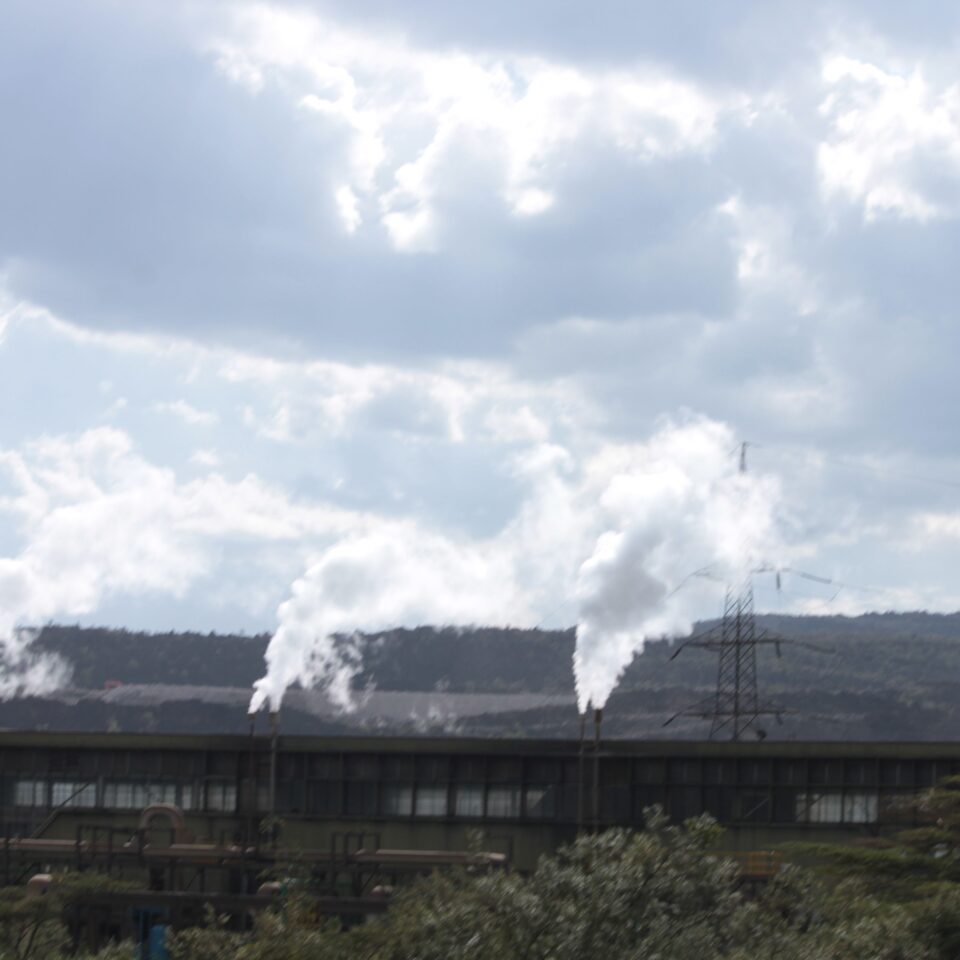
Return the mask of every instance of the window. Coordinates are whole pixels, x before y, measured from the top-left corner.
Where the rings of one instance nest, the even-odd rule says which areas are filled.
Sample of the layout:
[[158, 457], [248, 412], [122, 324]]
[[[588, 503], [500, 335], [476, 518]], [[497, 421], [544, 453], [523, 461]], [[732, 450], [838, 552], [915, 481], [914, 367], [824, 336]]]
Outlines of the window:
[[455, 815], [459, 817], [482, 817], [484, 810], [484, 790], [482, 786], [469, 784], [458, 784], [455, 791]]
[[457, 779], [462, 782], [470, 782], [483, 781], [485, 778], [485, 763], [482, 758], [470, 757], [457, 758], [455, 766], [456, 774]]
[[624, 786], [630, 784], [630, 765], [628, 760], [608, 759], [601, 762], [599, 772], [601, 785], [606, 786]]
[[415, 812], [417, 816], [447, 816], [447, 789], [446, 785], [436, 786], [428, 786], [418, 785], [416, 792], [416, 801]]
[[378, 755], [357, 754], [345, 757], [346, 779], [357, 780], [376, 780], [379, 775]]
[[321, 754], [319, 755], [310, 755], [308, 758], [308, 770], [311, 777], [319, 778], [325, 780], [334, 780], [338, 778], [340, 769], [339, 757], [337, 755]]
[[395, 780], [408, 781], [414, 779], [414, 769], [413, 758], [409, 756], [386, 755], [383, 759], [383, 778], [387, 780]]
[[727, 786], [710, 786], [703, 789], [704, 810], [709, 813], [718, 821], [727, 822], [734, 820], [735, 791], [733, 787]]
[[661, 784], [664, 780], [664, 763], [660, 760], [639, 760], [635, 761], [634, 776], [636, 782], [644, 784]]
[[26, 752], [20, 749], [14, 748], [7, 748], [2, 751], [2, 760], [3, 768], [7, 770], [15, 770], [23, 772], [32, 772], [34, 768], [34, 757], [38, 755], [37, 751]]
[[127, 773], [128, 767], [129, 752], [121, 750], [108, 750], [100, 753], [98, 768], [101, 774], [121, 776]]
[[15, 782], [14, 797], [14, 805], [22, 807], [43, 807], [47, 806], [46, 791], [46, 782], [41, 780], [19, 780]]
[[561, 777], [560, 761], [552, 759], [539, 759], [535, 758], [527, 761], [527, 777], [532, 781], [546, 783], [556, 783], [560, 781]]
[[874, 791], [847, 791], [845, 795], [837, 791], [797, 794], [797, 820], [801, 822], [816, 823], [875, 823], [878, 819], [878, 797]]
[[731, 784], [735, 782], [735, 773], [736, 769], [734, 761], [716, 760], [705, 760], [703, 767], [703, 778], [705, 783], [710, 784]]
[[842, 784], [842, 762], [837, 760], [811, 760], [808, 767], [809, 775], [809, 783], [814, 784]]
[[845, 768], [845, 783], [853, 785], [872, 785], [876, 783], [877, 764], [873, 761], [861, 760], [846, 761]]
[[914, 782], [914, 773], [913, 764], [908, 761], [883, 761], [881, 765], [881, 781], [884, 785], [897, 786], [912, 786]]
[[186, 765], [183, 759], [184, 754], [174, 751], [163, 751], [160, 756], [160, 768], [163, 775], [175, 776], [183, 772]]
[[570, 821], [577, 821], [579, 814], [579, 797], [580, 793], [579, 784], [575, 783], [565, 783], [555, 789], [557, 796], [559, 815], [564, 819]]
[[388, 816], [409, 816], [412, 811], [413, 789], [410, 784], [385, 784], [383, 788], [383, 815]]
[[353, 816], [376, 816], [377, 810], [378, 784], [374, 781], [356, 781], [347, 783], [346, 814]]
[[514, 781], [519, 781], [521, 776], [520, 761], [516, 759], [508, 758], [496, 758], [490, 760], [488, 764], [488, 780], [492, 782], [507, 783]]
[[146, 805], [158, 803], [176, 804], [176, 784], [172, 783], [153, 783], [146, 787]]
[[494, 817], [513, 818], [519, 816], [520, 810], [520, 787], [515, 785], [490, 786], [487, 795], [487, 817]]
[[687, 760], [670, 760], [668, 766], [668, 779], [671, 784], [691, 784], [699, 782], [699, 762], [695, 760]]
[[331, 815], [336, 815], [340, 813], [341, 793], [341, 785], [339, 781], [314, 781], [307, 784], [307, 801], [308, 809], [312, 814]]
[[104, 785], [104, 806], [108, 808], [121, 809], [142, 809], [146, 804], [146, 787], [143, 783], [121, 782], [109, 782]]
[[631, 821], [631, 792], [629, 786], [605, 786], [600, 788], [600, 819], [609, 822], [623, 823]]
[[773, 820], [777, 823], [796, 823], [798, 807], [798, 790], [787, 787], [776, 787], [773, 792]]
[[304, 799], [305, 785], [303, 780], [280, 781], [276, 785], [276, 808], [278, 812], [302, 813], [304, 809]]
[[703, 811], [700, 788], [696, 787], [670, 787], [668, 794], [668, 808], [671, 819], [675, 822], [681, 822], [687, 819], [701, 815]]
[[181, 787], [181, 798], [180, 805], [183, 810], [194, 810], [194, 789], [193, 784], [183, 784]]
[[416, 778], [423, 782], [432, 782], [445, 781], [449, 779], [450, 771], [449, 759], [444, 756], [421, 756], [416, 759]]
[[118, 783], [105, 785], [105, 806], [114, 806], [124, 809], [140, 809], [153, 804], [162, 803], [176, 804], [177, 784], [169, 783]]
[[98, 772], [98, 756], [97, 752], [89, 750], [79, 752], [77, 769], [80, 776], [85, 780], [94, 779]]
[[78, 791], [73, 800], [71, 805], [79, 807], [97, 807], [97, 784], [94, 782], [88, 782]]
[[[567, 759], [561, 762], [561, 774], [564, 783], [578, 783], [580, 779], [580, 757], [573, 759]], [[539, 778], [531, 775], [529, 779], [533, 780]]]
[[303, 754], [288, 754], [279, 756], [278, 767], [278, 776], [280, 780], [302, 779], [304, 776], [304, 770], [305, 766]]
[[96, 784], [91, 782], [86, 784], [68, 781], [54, 781], [52, 788], [52, 806], [57, 807], [61, 806], [78, 807], [95, 807], [97, 796]]
[[[207, 771], [211, 774], [226, 777], [235, 777], [238, 770], [238, 754], [217, 750], [207, 752]], [[130, 771], [149, 773], [159, 772], [159, 770], [141, 770], [140, 765], [143, 761], [141, 759], [135, 768], [134, 763], [137, 754], [132, 754]], [[243, 758], [248, 761], [248, 755]]]
[[235, 810], [236, 804], [236, 786], [234, 782], [224, 781], [209, 781], [207, 785], [207, 810], [231, 812]]
[[916, 781], [918, 785], [925, 786], [933, 786], [942, 778], [950, 774], [949, 764], [945, 762], [923, 761], [918, 761], [916, 765]]
[[753, 790], [744, 790], [738, 797], [739, 814], [738, 819], [742, 821], [753, 822], [766, 822], [770, 820], [770, 798], [768, 792]]
[[556, 788], [552, 785], [528, 785], [525, 790], [525, 812], [527, 817], [540, 819], [547, 818], [552, 818], [556, 816]]
[[797, 794], [797, 814], [796, 818], [798, 822], [821, 823], [842, 823], [843, 800], [841, 792], [812, 792]]
[[740, 762], [740, 779], [741, 783], [751, 785], [764, 785], [770, 783], [770, 765], [769, 761], [763, 760], [746, 760]]
[[[145, 780], [151, 776], [160, 774], [161, 753], [154, 751], [130, 751], [128, 772], [142, 776]], [[231, 761], [234, 755], [229, 755]]]
[[804, 785], [806, 781], [806, 769], [804, 761], [800, 760], [781, 760], [776, 762], [776, 780], [778, 784], [798, 786], [799, 785]]
[[878, 798], [875, 793], [862, 791], [848, 791], [844, 798], [844, 806], [843, 815], [845, 823], [875, 823], [878, 818]]
[[59, 750], [50, 752], [49, 757], [50, 770], [58, 772], [74, 772], [78, 770], [79, 766], [79, 753], [75, 751], [62, 751]]

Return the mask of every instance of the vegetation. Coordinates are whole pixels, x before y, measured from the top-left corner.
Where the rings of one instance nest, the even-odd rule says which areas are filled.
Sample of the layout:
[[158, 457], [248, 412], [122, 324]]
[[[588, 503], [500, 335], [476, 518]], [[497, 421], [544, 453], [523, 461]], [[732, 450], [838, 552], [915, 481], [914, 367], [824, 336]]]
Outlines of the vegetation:
[[[759, 668], [764, 695], [788, 710], [782, 726], [766, 730], [770, 736], [806, 739], [953, 739], [960, 717], [960, 645], [960, 615], [914, 613], [835, 617], [760, 616], [759, 622], [768, 632], [829, 650], [825, 652], [800, 645], [786, 646], [779, 660], [771, 648], [761, 650]], [[573, 630], [553, 631], [477, 628], [462, 630], [421, 627], [368, 636], [363, 643], [363, 662], [355, 681], [358, 687], [374, 686], [379, 690], [444, 690], [453, 696], [451, 707], [456, 714], [456, 694], [479, 692], [531, 692], [572, 695]], [[168, 634], [149, 635], [99, 628], [48, 625], [37, 638], [37, 648], [61, 656], [71, 663], [76, 687], [99, 690], [107, 682], [248, 688], [261, 673], [268, 637]], [[608, 736], [702, 737], [703, 723], [679, 720], [663, 731], [663, 721], [702, 696], [715, 682], [715, 658], [703, 651], [689, 650], [671, 662], [673, 645], [653, 641], [626, 671], [610, 703], [604, 727]], [[205, 701], [202, 688], [193, 700], [137, 706], [92, 698], [22, 699], [0, 703], [0, 726], [24, 729], [243, 732], [242, 694], [235, 704]], [[460, 718], [458, 730], [466, 735], [577, 736], [577, 720], [567, 705]], [[297, 708], [295, 695], [285, 705], [284, 729], [289, 733], [336, 733], [351, 722], [320, 718]], [[397, 733], [408, 729], [406, 715], [393, 723]]]
[[[889, 887], [853, 862], [850, 869], [823, 879], [810, 870], [789, 866], [758, 893], [742, 887], [734, 863], [711, 853], [718, 841], [719, 829], [706, 817], [673, 828], [658, 811], [651, 811], [647, 829], [639, 833], [617, 830], [582, 839], [539, 864], [534, 874], [450, 872], [431, 875], [400, 891], [385, 918], [346, 930], [312, 915], [308, 899], [296, 884], [275, 910], [261, 914], [252, 933], [235, 933], [212, 914], [205, 927], [182, 931], [168, 938], [173, 960], [543, 960], [620, 960], [861, 960], [956, 960], [960, 950], [960, 896], [956, 863], [935, 880], [940, 885], [933, 897], [927, 889], [929, 860], [944, 860], [943, 843], [957, 840], [956, 821], [932, 824], [942, 834], [917, 840], [917, 855]], [[0, 896], [0, 960], [65, 957], [66, 938], [51, 899], [25, 905], [22, 891]], [[99, 954], [100, 960], [133, 956], [133, 945], [122, 943]], [[916, 865], [915, 888], [899, 883], [912, 877]], [[950, 797], [950, 817], [958, 808]]]
[[[46, 893], [39, 895], [22, 886], [0, 888], [0, 960], [53, 960], [70, 955], [81, 960], [89, 956], [82, 950], [69, 954], [72, 945], [63, 918], [80, 899], [88, 894], [129, 888], [129, 884], [87, 873], [66, 873], [57, 876]], [[126, 960], [134, 955], [132, 944], [112, 944], [96, 953], [97, 960]]]
[[960, 776], [952, 776], [920, 795], [902, 799], [902, 809], [918, 824], [888, 837], [873, 838], [852, 846], [800, 843], [789, 845], [793, 854], [811, 861], [818, 873], [829, 878], [855, 880], [872, 898], [895, 907], [906, 907], [914, 915], [922, 917], [928, 937], [940, 944], [945, 956], [960, 957]]
[[[355, 682], [360, 688], [372, 683], [381, 690], [430, 690], [439, 687], [455, 692], [529, 691], [560, 694], [572, 690], [571, 661], [575, 632], [479, 627], [459, 629], [424, 626], [369, 635], [363, 646], [363, 663]], [[886, 688], [891, 677], [907, 684], [931, 684], [960, 671], [960, 614], [888, 613], [855, 617], [763, 615], [757, 623], [773, 634], [831, 649], [827, 655], [801, 647], [787, 648], [781, 661], [772, 655], [764, 661], [766, 679], [775, 686], [800, 673], [799, 685], [816, 686], [829, 676], [831, 687], [861, 690]], [[261, 675], [268, 635], [246, 636], [190, 633], [144, 634], [125, 630], [73, 625], [47, 625], [36, 638], [37, 649], [63, 656], [72, 666], [76, 687], [98, 689], [108, 680], [145, 684], [183, 684], [248, 687]], [[672, 645], [654, 642], [626, 673], [620, 686], [626, 690], [657, 684], [708, 684], [715, 678], [711, 658], [691, 653], [669, 664]]]

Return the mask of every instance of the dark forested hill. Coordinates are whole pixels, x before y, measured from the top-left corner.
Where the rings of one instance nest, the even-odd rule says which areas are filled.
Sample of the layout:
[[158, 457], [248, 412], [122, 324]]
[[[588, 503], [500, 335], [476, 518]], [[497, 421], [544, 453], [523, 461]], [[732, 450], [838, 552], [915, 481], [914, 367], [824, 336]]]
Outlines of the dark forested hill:
[[73, 667], [73, 684], [80, 688], [97, 689], [114, 680], [126, 683], [179, 684], [214, 686], [248, 686], [263, 673], [263, 657], [269, 637], [264, 635], [254, 637], [210, 634], [177, 633], [149, 634], [109, 628], [54, 625], [43, 628], [35, 642], [35, 648], [62, 655]]
[[[960, 738], [960, 677], [960, 614], [890, 613], [850, 617], [792, 617], [768, 615], [757, 619], [768, 632], [803, 643], [784, 646], [779, 659], [771, 646], [759, 651], [761, 693], [789, 711], [782, 728], [771, 729], [771, 736], [861, 736], [867, 738]], [[478, 627], [467, 629], [421, 627], [396, 630], [362, 638], [363, 664], [354, 681], [357, 690], [400, 691], [443, 691], [450, 696], [485, 693], [513, 694], [532, 693], [564, 698], [572, 694], [573, 631], [544, 631]], [[40, 649], [60, 654], [72, 664], [76, 690], [102, 690], [105, 684], [158, 684], [197, 687], [248, 688], [262, 672], [267, 637], [184, 634], [146, 634], [99, 628], [47, 626], [35, 641]], [[716, 678], [716, 660], [710, 653], [690, 648], [671, 662], [674, 645], [656, 640], [626, 670], [608, 713], [612, 732], [663, 736], [662, 720], [692, 701], [708, 694]], [[456, 727], [463, 732], [569, 734], [570, 710], [557, 705], [528, 709], [526, 703], [516, 714], [499, 711], [462, 718]], [[127, 728], [139, 724], [162, 729], [186, 712], [151, 708], [149, 724], [128, 703], [114, 711], [111, 722]], [[33, 726], [44, 711], [35, 701], [17, 701], [0, 706], [0, 726]], [[105, 707], [86, 705], [48, 711], [52, 724], [61, 725], [93, 709], [89, 722], [99, 729]], [[205, 704], [197, 715], [205, 726], [211, 724], [210, 695], [198, 691], [196, 700]], [[671, 735], [692, 736], [702, 729], [685, 721], [668, 728]], [[295, 725], [314, 730], [316, 723], [305, 716]], [[231, 707], [229, 727], [233, 729], [237, 707]]]
[[[843, 686], [856, 689], [960, 679], [960, 615], [910, 614], [870, 614], [858, 617], [793, 617], [766, 615], [757, 620], [769, 633], [821, 646], [826, 652], [816, 652], [804, 647], [785, 646], [779, 659], [770, 651], [761, 652], [761, 673], [770, 684]], [[363, 661], [355, 686], [388, 690], [517, 691], [560, 692], [572, 690], [573, 630], [549, 631], [478, 627], [465, 629], [421, 627], [371, 635], [362, 639]], [[61, 655], [73, 665], [75, 687], [99, 689], [107, 682], [246, 687], [261, 675], [268, 635], [143, 634], [113, 629], [55, 625], [42, 629], [35, 646]], [[627, 670], [620, 685], [623, 689], [655, 683], [700, 685], [712, 682], [716, 664], [709, 654], [688, 650], [671, 663], [673, 644], [653, 641]]]

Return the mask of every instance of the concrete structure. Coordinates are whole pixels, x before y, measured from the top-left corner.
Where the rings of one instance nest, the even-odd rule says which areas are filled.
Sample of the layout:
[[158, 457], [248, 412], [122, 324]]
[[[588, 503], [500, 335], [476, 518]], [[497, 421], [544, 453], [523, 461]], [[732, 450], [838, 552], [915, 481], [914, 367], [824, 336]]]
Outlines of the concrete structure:
[[[275, 813], [280, 846], [288, 850], [370, 849], [370, 837], [389, 850], [463, 851], [476, 848], [478, 833], [484, 850], [504, 852], [521, 870], [532, 867], [538, 856], [575, 837], [578, 827], [642, 826], [644, 808], [660, 803], [676, 821], [708, 811], [728, 828], [726, 842], [731, 850], [764, 850], [790, 839], [843, 839], [901, 826], [902, 816], [891, 801], [960, 770], [960, 743], [876, 743], [603, 741], [596, 756], [590, 743], [582, 759], [578, 741], [439, 738], [321, 738], [280, 736], [275, 743], [276, 784], [271, 790], [271, 737], [21, 733], [0, 733], [0, 827], [4, 836], [76, 842], [82, 831], [110, 828], [117, 843], [141, 829], [140, 816], [146, 806], [168, 803], [183, 810], [183, 829], [195, 842], [219, 845], [262, 843], [264, 821]], [[172, 830], [162, 817], [144, 827], [157, 843]]]

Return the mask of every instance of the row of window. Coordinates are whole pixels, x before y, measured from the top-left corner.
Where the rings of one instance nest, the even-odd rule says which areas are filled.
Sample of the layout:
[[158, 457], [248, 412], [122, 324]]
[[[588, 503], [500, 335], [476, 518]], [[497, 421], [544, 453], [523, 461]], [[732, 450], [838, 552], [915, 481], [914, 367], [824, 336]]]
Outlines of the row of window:
[[[863, 759], [847, 760], [833, 759], [785, 760], [752, 759], [746, 760], [681, 759], [655, 760], [636, 759], [634, 763], [633, 781], [637, 783], [653, 783], [719, 785], [743, 785], [824, 786], [931, 786], [941, 779], [957, 771], [959, 765], [950, 761], [871, 760]], [[612, 783], [614, 765], [630, 761], [612, 760], [606, 771], [601, 766], [601, 779]]]
[[[506, 818], [577, 819], [581, 799], [576, 787], [547, 784], [431, 784], [324, 781], [311, 781], [299, 784], [279, 784], [277, 800], [280, 812], [305, 812], [321, 816]], [[741, 821], [820, 824], [866, 824], [878, 821], [880, 798], [875, 790], [849, 789], [806, 790], [780, 789], [755, 791], [725, 787], [635, 787], [602, 787], [599, 794], [600, 818], [605, 822], [641, 822], [644, 808], [657, 804], [665, 806], [677, 820], [709, 812], [722, 822]], [[174, 803], [186, 810], [233, 812], [237, 809], [237, 787], [234, 781], [210, 780], [202, 784], [161, 782], [107, 781], [102, 783], [30, 778], [14, 780], [11, 801], [18, 808], [70, 807], [139, 810], [153, 803]], [[257, 808], [267, 810], [270, 793], [264, 784], [258, 784]], [[585, 818], [592, 818], [593, 791], [584, 794]]]
[[55, 808], [59, 807], [80, 808], [103, 808], [121, 810], [138, 810], [155, 803], [173, 803], [185, 810], [201, 809], [230, 812], [236, 809], [236, 784], [230, 781], [209, 781], [198, 791], [193, 783], [148, 783], [128, 781], [105, 782], [98, 788], [97, 782], [35, 779], [14, 780], [11, 800], [15, 807]]
[[[383, 784], [379, 804], [377, 784], [365, 784], [366, 790], [348, 789], [347, 805], [350, 812], [364, 815], [445, 817], [451, 814], [464, 817], [518, 818], [523, 810], [529, 817], [551, 817], [556, 815], [555, 789], [552, 785], [527, 786], [522, 791], [519, 785], [458, 785], [452, 793], [446, 785]], [[185, 810], [235, 811], [237, 802], [236, 784], [229, 781], [208, 781], [198, 791], [192, 783], [143, 783], [128, 781], [97, 783], [59, 780], [21, 779], [13, 783], [12, 804], [19, 808], [102, 808], [120, 810], [139, 810], [153, 803], [173, 803]], [[315, 807], [340, 807], [341, 783], [310, 784]], [[266, 809], [270, 795], [264, 785], [259, 786], [257, 798], [258, 808]]]
[[878, 796], [874, 793], [849, 791], [845, 793], [839, 792], [801, 793], [796, 797], [796, 819], [798, 823], [825, 824], [845, 823], [854, 824], [865, 824], [878, 822]]
[[[412, 816], [434, 817], [495, 818], [544, 818], [558, 816], [558, 797], [571, 792], [555, 785], [483, 784], [426, 784], [325, 781], [311, 781], [305, 784], [287, 784], [278, 794], [278, 808], [281, 812], [306, 813], [321, 816], [407, 817]], [[576, 817], [576, 809], [568, 803], [570, 817]]]
[[446, 785], [419, 785], [385, 784], [382, 789], [381, 812], [386, 816], [453, 816], [471, 818], [520, 818], [522, 809], [524, 816], [536, 818], [554, 817], [556, 813], [556, 788], [551, 785], [528, 785], [521, 790], [520, 785], [491, 785], [457, 784], [451, 794]]

